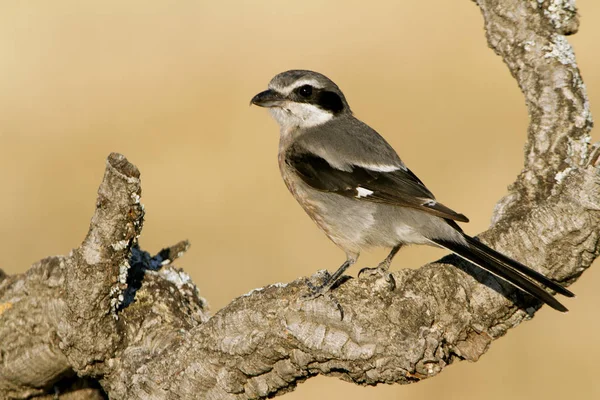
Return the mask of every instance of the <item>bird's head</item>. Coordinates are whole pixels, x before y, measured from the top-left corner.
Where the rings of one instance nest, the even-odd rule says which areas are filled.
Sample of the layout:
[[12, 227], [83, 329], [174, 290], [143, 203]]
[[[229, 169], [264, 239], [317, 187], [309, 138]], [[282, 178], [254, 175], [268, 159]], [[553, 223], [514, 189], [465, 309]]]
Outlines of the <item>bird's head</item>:
[[327, 77], [319, 73], [306, 70], [290, 70], [276, 75], [270, 82], [267, 90], [260, 93], [252, 98], [251, 104], [269, 108], [271, 113], [279, 124], [283, 131], [296, 128], [308, 128], [321, 125], [341, 115], [351, 112], [345, 97], [337, 85]]

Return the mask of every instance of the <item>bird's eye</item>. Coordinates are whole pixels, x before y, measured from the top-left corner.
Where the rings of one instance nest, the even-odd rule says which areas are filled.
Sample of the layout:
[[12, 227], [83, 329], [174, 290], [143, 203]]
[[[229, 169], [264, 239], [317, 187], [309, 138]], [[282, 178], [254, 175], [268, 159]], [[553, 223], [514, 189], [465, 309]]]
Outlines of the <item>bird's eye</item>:
[[302, 85], [298, 90], [298, 94], [303, 97], [307, 98], [311, 96], [312, 94], [312, 90], [313, 90], [312, 86], [308, 85]]

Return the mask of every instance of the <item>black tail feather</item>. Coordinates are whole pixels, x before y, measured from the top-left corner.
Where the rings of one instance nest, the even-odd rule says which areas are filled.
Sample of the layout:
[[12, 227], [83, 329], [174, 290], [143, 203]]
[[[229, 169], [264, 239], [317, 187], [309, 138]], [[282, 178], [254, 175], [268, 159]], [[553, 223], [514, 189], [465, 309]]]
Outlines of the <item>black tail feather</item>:
[[542, 274], [511, 258], [503, 254], [498, 252], [473, 238], [464, 234], [464, 238], [466, 239], [470, 246], [477, 248], [484, 252], [489, 256], [495, 258], [499, 263], [504, 264], [516, 270], [522, 274], [558, 293], [567, 297], [575, 297], [574, 293]]
[[453, 252], [459, 256], [473, 263], [495, 275], [507, 281], [518, 288], [526, 292], [547, 304], [558, 311], [565, 312], [569, 310], [544, 289], [535, 283], [541, 284], [559, 293], [572, 298], [574, 294], [559, 284], [553, 281], [541, 274], [514, 260], [490, 248], [484, 244], [464, 234], [464, 237], [469, 246], [452, 241], [441, 239], [430, 239], [435, 243]]

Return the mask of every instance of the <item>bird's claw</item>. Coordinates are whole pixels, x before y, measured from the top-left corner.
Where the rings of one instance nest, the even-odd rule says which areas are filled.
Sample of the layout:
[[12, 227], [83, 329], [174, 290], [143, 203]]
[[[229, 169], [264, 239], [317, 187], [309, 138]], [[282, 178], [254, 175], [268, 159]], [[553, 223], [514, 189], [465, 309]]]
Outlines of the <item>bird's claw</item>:
[[308, 292], [301, 297], [306, 300], [311, 300], [319, 297], [323, 295], [328, 292], [329, 288], [329, 284], [331, 279], [331, 274], [326, 270], [322, 270], [317, 273], [319, 276], [321, 282], [317, 287], [311, 280], [307, 280]]
[[312, 282], [308, 281], [307, 283], [308, 289], [308, 293], [302, 295], [302, 299], [307, 300], [312, 300], [317, 298], [323, 295], [324, 294], [323, 289], [322, 291], [323, 286], [315, 286]]
[[340, 319], [343, 320], [344, 316], [344, 312], [342, 306], [332, 294], [331, 295], [329, 282], [331, 278], [331, 276], [326, 270], [323, 275], [325, 275], [322, 280], [321, 285], [315, 286], [311, 281], [307, 281], [308, 293], [301, 296], [304, 301], [310, 301], [322, 296], [326, 298], [334, 304], [338, 310], [340, 314]]
[[381, 266], [371, 268], [364, 268], [359, 271], [358, 276], [359, 278], [364, 279], [374, 278], [378, 281], [383, 280], [387, 285], [389, 290], [392, 291], [396, 288], [396, 284], [395, 279], [392, 274], [387, 270], [389, 269]]

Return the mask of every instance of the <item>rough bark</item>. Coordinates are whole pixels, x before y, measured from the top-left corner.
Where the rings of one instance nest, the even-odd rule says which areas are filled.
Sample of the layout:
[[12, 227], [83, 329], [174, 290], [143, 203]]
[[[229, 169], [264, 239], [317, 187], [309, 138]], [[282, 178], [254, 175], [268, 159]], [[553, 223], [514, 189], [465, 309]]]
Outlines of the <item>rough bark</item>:
[[[335, 301], [327, 296], [305, 301], [306, 279], [265, 287], [238, 298], [211, 317], [189, 276], [170, 264], [189, 246], [184, 241], [152, 257], [136, 247], [144, 215], [138, 170], [121, 155], [110, 154], [88, 234], [81, 246], [66, 256], [44, 258], [22, 275], [7, 276], [0, 271], [0, 392], [4, 398], [27, 398], [98, 399], [107, 394], [112, 399], [254, 399], [283, 394], [305, 379], [318, 374], [331, 375], [359, 384], [410, 383], [434, 376], [456, 360], [477, 360], [494, 340], [523, 321], [532, 318], [542, 304], [483, 271], [451, 256], [417, 269], [394, 272], [395, 285], [377, 275], [348, 280], [334, 290]], [[588, 268], [599, 252], [600, 212], [599, 145], [589, 145], [592, 122], [585, 89], [571, 48], [564, 35], [575, 33], [579, 22], [572, 1], [479, 0], [490, 47], [503, 58], [523, 92], [531, 118], [526, 145], [524, 169], [495, 210], [493, 227], [479, 236], [486, 243], [567, 285]]]

